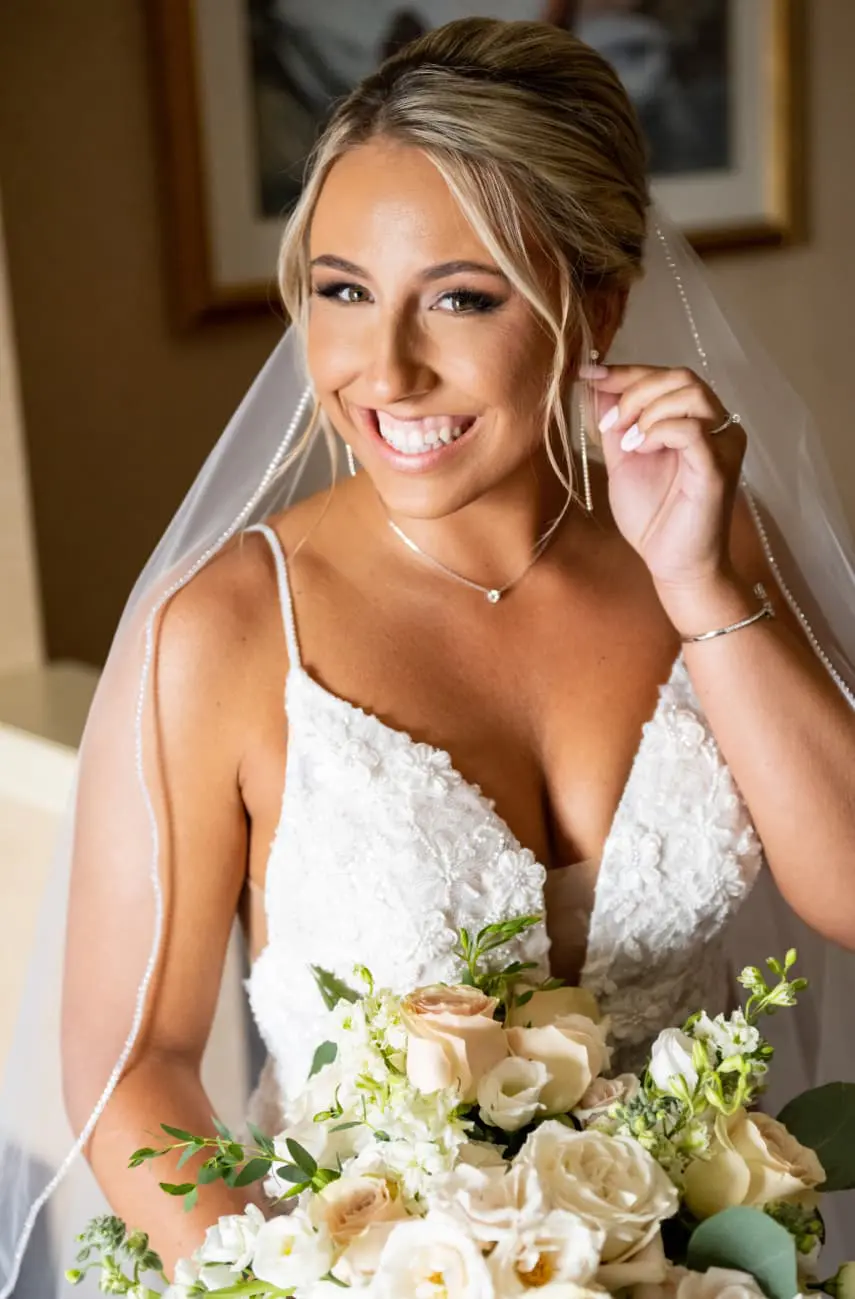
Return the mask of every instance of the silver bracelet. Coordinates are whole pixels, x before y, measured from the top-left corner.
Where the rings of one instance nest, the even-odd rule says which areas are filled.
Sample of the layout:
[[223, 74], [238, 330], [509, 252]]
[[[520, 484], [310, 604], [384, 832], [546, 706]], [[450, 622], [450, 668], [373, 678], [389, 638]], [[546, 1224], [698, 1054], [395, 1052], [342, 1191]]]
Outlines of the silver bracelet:
[[728, 626], [697, 635], [681, 636], [682, 644], [703, 642], [738, 631], [759, 621], [775, 617], [775, 612], [767, 594], [765, 586], [761, 583], [754, 585], [754, 593], [762, 602], [761, 608], [754, 614]]

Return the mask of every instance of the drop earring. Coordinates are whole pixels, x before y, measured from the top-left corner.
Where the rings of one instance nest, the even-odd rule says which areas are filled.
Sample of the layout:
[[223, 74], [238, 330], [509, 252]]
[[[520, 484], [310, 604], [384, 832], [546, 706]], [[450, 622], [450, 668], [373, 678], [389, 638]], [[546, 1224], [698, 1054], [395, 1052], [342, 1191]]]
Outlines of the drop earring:
[[351, 477], [355, 477], [357, 472], [354, 455], [350, 444], [346, 444], [346, 454], [349, 471]]
[[[587, 424], [584, 395], [579, 400], [580, 430], [580, 458], [584, 508], [587, 514], [593, 515], [593, 503], [590, 479], [588, 448]], [[590, 353], [590, 363], [593, 367], [599, 362], [600, 352], [596, 349], [592, 349]]]

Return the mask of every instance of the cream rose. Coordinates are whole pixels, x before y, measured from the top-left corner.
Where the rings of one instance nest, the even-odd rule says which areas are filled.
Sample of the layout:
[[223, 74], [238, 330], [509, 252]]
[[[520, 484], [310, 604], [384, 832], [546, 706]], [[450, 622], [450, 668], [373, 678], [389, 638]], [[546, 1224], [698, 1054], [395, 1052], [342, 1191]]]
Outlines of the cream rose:
[[528, 1139], [514, 1163], [535, 1169], [548, 1209], [559, 1208], [576, 1214], [588, 1223], [605, 1231], [602, 1261], [611, 1264], [626, 1263], [657, 1239], [660, 1223], [678, 1211], [679, 1195], [664, 1171], [638, 1143], [628, 1138], [614, 1137], [592, 1130], [577, 1132], [555, 1121], [546, 1121]]
[[685, 1173], [685, 1201], [695, 1217], [703, 1219], [732, 1206], [762, 1207], [775, 1200], [796, 1200], [811, 1194], [825, 1179], [825, 1172], [815, 1152], [801, 1145], [779, 1121], [760, 1113], [748, 1114], [742, 1107], [729, 1117], [717, 1115], [710, 1159], [694, 1160]]
[[538, 1061], [509, 1057], [496, 1064], [481, 1080], [478, 1087], [477, 1098], [482, 1117], [488, 1122], [508, 1132], [514, 1132], [531, 1121], [535, 1115], [545, 1109], [541, 1096], [550, 1080], [550, 1075], [545, 1065]]
[[567, 1014], [550, 1025], [537, 1028], [512, 1027], [505, 1032], [513, 1056], [542, 1063], [549, 1072], [550, 1080], [541, 1093], [540, 1099], [547, 1114], [567, 1113], [574, 1108], [592, 1082], [609, 1063], [609, 1053], [602, 1028], [585, 1016]]
[[480, 1248], [469, 1233], [455, 1220], [441, 1213], [430, 1212], [426, 1217], [398, 1224], [388, 1237], [371, 1288], [371, 1299], [414, 1299], [423, 1294], [441, 1294], [447, 1299], [496, 1299], [491, 1276]]
[[414, 991], [402, 1003], [402, 1018], [408, 1035], [407, 1050], [407, 1077], [419, 1091], [428, 1094], [445, 1087], [456, 1086], [463, 1102], [475, 1101], [480, 1080], [491, 1068], [508, 1055], [509, 1049], [503, 1027], [493, 1016], [497, 1002], [474, 987], [435, 985]]
[[[586, 989], [575, 987], [561, 987], [553, 989], [535, 991], [523, 1005], [518, 1005], [516, 997], [508, 1012], [507, 1026], [536, 1027], [548, 1026], [563, 1016], [574, 1014], [583, 1016], [599, 1024], [601, 1016], [598, 1004], [594, 996]], [[517, 997], [526, 995], [527, 990], [519, 984], [516, 989]]]
[[630, 1101], [637, 1093], [640, 1087], [639, 1079], [634, 1074], [623, 1074], [611, 1079], [598, 1077], [589, 1086], [574, 1110], [575, 1116], [587, 1125], [607, 1113], [613, 1106]]

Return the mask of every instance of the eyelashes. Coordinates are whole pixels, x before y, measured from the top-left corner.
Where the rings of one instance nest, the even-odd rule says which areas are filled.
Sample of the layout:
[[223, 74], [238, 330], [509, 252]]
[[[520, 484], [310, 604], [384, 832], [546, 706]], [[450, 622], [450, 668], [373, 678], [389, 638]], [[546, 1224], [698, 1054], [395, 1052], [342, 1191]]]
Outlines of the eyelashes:
[[[441, 295], [434, 309], [449, 315], [487, 314], [500, 308], [506, 300], [482, 291], [460, 289], [449, 291]], [[371, 301], [368, 291], [363, 286], [349, 282], [334, 282], [312, 287], [312, 295], [344, 305], [360, 305]], [[439, 305], [446, 302], [454, 302], [454, 307], [446, 308]]]

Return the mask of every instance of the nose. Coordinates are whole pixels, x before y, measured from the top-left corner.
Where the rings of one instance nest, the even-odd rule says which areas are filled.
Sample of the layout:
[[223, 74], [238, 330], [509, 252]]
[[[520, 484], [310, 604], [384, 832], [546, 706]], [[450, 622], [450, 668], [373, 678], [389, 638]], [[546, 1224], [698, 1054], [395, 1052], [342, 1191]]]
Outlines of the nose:
[[436, 383], [436, 376], [425, 355], [424, 341], [410, 322], [398, 315], [391, 314], [375, 322], [369, 336], [369, 347], [363, 374], [367, 389], [377, 408], [429, 392]]

